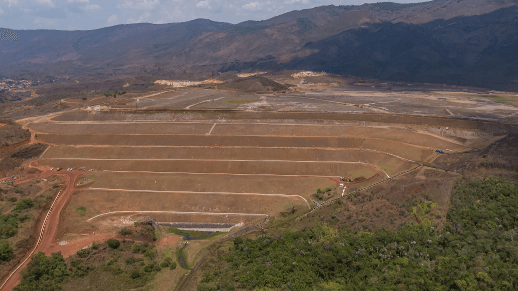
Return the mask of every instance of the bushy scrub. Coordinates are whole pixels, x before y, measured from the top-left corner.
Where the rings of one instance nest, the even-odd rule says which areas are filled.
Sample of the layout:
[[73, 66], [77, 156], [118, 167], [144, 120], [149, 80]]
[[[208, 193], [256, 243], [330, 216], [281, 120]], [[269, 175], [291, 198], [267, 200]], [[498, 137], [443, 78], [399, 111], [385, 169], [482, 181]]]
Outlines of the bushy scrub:
[[[346, 229], [339, 230], [324, 224], [317, 227], [270, 236], [266, 235], [252, 240], [236, 238], [230, 250], [219, 248], [218, 253], [231, 267], [230, 271], [208, 267], [198, 289], [214, 288], [229, 290], [237, 287], [246, 289], [269, 288], [296, 290], [478, 290], [516, 290], [518, 282], [518, 246], [516, 232], [518, 228], [518, 183], [504, 180], [486, 179], [463, 181], [457, 184], [452, 195], [452, 205], [448, 213], [445, 229], [438, 231], [436, 225], [424, 224], [407, 225], [396, 231], [363, 232]], [[424, 203], [422, 209], [432, 209], [433, 205]]]
[[22, 273], [22, 279], [20, 284], [13, 289], [14, 291], [35, 290], [40, 290], [44, 291], [51, 290], [60, 290], [61, 286], [60, 285], [66, 277], [70, 275], [63, 257], [60, 252], [54, 253], [48, 257], [42, 252], [40, 252], [33, 256], [28, 266]]
[[120, 245], [120, 241], [116, 239], [115, 239], [112, 238], [107, 241], [108, 246], [113, 249], [117, 249]]
[[15, 210], [23, 210], [31, 208], [34, 206], [32, 199], [28, 198], [26, 199], [24, 199], [18, 203], [16, 205], [14, 209]]

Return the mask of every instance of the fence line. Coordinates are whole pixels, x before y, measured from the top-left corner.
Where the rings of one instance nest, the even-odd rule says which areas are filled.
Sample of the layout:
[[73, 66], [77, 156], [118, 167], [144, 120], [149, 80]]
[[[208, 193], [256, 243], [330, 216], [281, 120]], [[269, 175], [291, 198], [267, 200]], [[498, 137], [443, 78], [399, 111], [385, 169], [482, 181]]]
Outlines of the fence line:
[[58, 194], [54, 200], [49, 210], [48, 211], [41, 228], [39, 237], [34, 248], [21, 264], [19, 264], [17, 268], [8, 276], [4, 282], [0, 287], [0, 291], [2, 289], [9, 280], [18, 270], [32, 255], [35, 251], [41, 242], [45, 228], [47, 220], [52, 210], [54, 205], [60, 196], [60, 195], [62, 191], [61, 189]]

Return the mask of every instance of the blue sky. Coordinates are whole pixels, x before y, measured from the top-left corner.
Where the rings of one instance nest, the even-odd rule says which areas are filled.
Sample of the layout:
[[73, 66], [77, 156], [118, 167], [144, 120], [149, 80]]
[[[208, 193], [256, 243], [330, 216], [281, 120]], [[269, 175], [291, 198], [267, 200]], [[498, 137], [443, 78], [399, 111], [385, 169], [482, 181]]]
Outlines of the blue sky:
[[[71, 30], [87, 30], [120, 24], [148, 22], [157, 24], [161, 23], [182, 22], [198, 18], [205, 18], [222, 22], [237, 23], [248, 20], [264, 20], [289, 11], [304, 9], [325, 5], [357, 5], [372, 2], [381, 2], [381, 0], [281, 0], [274, 1], [270, 0], [115, 0], [111, 1], [93, 0], [0, 0], [0, 27], [14, 29], [48, 29]], [[392, 2], [405, 3], [422, 2], [422, 0], [401, 0]]]

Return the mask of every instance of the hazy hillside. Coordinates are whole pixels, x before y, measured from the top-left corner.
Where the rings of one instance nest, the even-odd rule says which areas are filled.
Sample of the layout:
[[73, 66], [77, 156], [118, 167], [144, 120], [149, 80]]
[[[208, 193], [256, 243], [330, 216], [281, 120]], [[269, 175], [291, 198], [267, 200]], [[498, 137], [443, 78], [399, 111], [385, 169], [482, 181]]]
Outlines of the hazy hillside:
[[121, 25], [90, 31], [53, 31], [45, 30], [15, 31], [21, 40], [17, 42], [0, 41], [0, 73], [7, 76], [45, 74], [63, 77], [108, 76], [134, 74], [168, 75], [178, 71], [213, 71], [244, 70], [257, 68], [286, 69], [302, 68], [386, 79], [428, 82], [441, 82], [511, 89], [518, 80], [518, 74], [515, 69], [517, 38], [516, 0], [473, 0], [441, 1], [412, 4], [379, 3], [356, 6], [326, 6], [291, 12], [263, 21], [248, 21], [235, 25], [200, 19], [182, 23], [156, 25], [150, 24]]

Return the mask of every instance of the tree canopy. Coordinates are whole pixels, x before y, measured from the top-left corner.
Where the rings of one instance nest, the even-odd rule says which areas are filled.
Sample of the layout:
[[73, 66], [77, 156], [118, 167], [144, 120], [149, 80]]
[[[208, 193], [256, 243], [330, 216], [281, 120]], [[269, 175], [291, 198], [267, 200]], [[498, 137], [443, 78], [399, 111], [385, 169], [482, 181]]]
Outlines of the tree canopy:
[[214, 268], [206, 273], [198, 290], [233, 290], [236, 286], [247, 289], [266, 288], [297, 290], [515, 290], [518, 286], [518, 243], [514, 241], [518, 227], [518, 186], [516, 182], [491, 179], [461, 181], [457, 184], [452, 195], [452, 204], [447, 216], [446, 225], [443, 230], [436, 230], [437, 226], [426, 224], [405, 225], [397, 231], [383, 230], [373, 233], [344, 229], [340, 230], [324, 224], [317, 227], [287, 232], [274, 236], [267, 235], [254, 239], [235, 239], [231, 251], [218, 250], [231, 268], [228, 272]]

